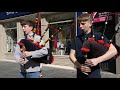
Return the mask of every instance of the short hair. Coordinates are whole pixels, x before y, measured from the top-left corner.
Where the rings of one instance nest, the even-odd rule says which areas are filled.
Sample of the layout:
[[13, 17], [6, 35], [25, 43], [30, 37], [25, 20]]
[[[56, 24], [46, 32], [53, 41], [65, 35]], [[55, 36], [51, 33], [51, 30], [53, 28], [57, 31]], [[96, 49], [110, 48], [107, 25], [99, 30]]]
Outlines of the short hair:
[[34, 29], [35, 26], [34, 22], [30, 20], [24, 20], [21, 22], [21, 26], [28, 25], [28, 26], [32, 26]]
[[92, 16], [92, 15], [87, 13], [83, 13], [79, 16], [78, 17], [77, 19], [78, 23], [86, 21], [88, 21], [92, 22], [93, 17]]

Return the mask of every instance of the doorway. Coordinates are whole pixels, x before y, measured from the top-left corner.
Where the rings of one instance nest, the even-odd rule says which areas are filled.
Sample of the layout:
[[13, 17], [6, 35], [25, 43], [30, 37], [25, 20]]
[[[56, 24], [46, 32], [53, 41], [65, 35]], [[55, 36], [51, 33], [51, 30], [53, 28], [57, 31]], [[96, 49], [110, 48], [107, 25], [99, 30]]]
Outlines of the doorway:
[[14, 48], [17, 42], [17, 27], [16, 22], [11, 22], [3, 24], [4, 28], [5, 28], [6, 36], [6, 51], [7, 49], [6, 53], [7, 52], [13, 53], [14, 52]]

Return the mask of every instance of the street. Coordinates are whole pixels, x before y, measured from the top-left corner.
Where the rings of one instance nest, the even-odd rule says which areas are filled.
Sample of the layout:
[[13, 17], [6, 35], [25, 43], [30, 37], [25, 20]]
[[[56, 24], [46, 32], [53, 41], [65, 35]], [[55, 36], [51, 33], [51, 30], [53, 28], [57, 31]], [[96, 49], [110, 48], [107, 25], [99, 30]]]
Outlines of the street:
[[[76, 71], [73, 64], [69, 59], [68, 56], [54, 56], [55, 59], [53, 63], [51, 64], [42, 64], [42, 76], [43, 74], [42, 78], [76, 78]], [[19, 72], [19, 66], [18, 62], [17, 64], [15, 60], [1, 59], [0, 62], [0, 78], [18, 78], [18, 76], [17, 76]], [[120, 74], [114, 74], [109, 72], [101, 71], [102, 78], [120, 78]]]

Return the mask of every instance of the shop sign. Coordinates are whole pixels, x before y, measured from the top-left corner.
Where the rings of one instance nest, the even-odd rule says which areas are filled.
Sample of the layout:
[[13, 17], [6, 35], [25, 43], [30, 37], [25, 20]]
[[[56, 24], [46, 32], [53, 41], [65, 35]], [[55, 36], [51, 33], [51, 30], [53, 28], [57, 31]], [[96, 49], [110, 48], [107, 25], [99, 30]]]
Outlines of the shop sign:
[[35, 13], [36, 12], [0, 12], [0, 20], [3, 20], [16, 17], [21, 16], [27, 15]]
[[112, 16], [111, 12], [98, 12], [95, 16], [93, 20], [93, 22], [104, 22], [105, 21], [107, 16], [108, 16], [108, 20], [112, 20]]

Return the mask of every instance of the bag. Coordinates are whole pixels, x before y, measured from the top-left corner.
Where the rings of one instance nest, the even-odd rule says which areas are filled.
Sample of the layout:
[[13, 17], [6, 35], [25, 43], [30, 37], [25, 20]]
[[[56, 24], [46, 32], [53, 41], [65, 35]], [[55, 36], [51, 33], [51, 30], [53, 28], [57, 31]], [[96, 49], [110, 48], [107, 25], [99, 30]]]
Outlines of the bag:
[[[48, 51], [48, 54], [40, 58], [35, 58], [27, 57], [28, 60], [32, 60], [39, 63], [49, 64], [53, 63], [54, 59], [53, 55], [52, 54], [50, 49], [48, 48], [47, 47]], [[20, 46], [20, 48], [24, 47], [26, 51], [33, 51], [38, 50], [41, 48], [29, 40], [25, 39], [20, 39], [22, 40], [18, 43]]]
[[54, 56], [52, 54], [50, 49], [48, 48], [47, 47], [48, 51], [48, 54], [40, 58], [33, 58], [34, 61], [41, 63], [48, 64], [52, 64], [54, 61]]

